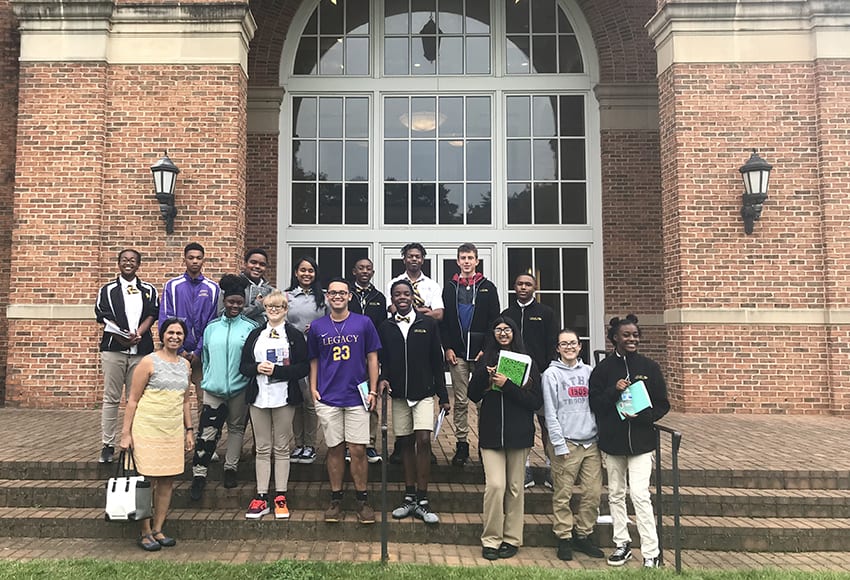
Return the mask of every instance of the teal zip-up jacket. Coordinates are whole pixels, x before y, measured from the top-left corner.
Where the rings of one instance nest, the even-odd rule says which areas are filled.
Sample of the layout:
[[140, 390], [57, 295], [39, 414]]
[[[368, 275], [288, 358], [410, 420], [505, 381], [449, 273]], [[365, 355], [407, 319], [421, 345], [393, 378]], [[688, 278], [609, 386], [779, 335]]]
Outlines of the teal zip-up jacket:
[[202, 353], [203, 375], [201, 386], [203, 390], [223, 399], [230, 399], [245, 389], [251, 380], [240, 373], [240, 366], [242, 349], [250, 332], [257, 327], [257, 323], [240, 314], [232, 319], [223, 315], [208, 324], [203, 334], [204, 341]]

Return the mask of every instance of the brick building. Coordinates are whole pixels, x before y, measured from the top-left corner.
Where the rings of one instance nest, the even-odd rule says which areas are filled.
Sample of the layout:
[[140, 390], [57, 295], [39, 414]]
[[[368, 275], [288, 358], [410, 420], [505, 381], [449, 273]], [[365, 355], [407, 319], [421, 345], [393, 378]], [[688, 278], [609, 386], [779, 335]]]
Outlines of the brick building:
[[[91, 408], [101, 400], [93, 294], [115, 271], [116, 251], [130, 245], [145, 254], [140, 276], [158, 285], [179, 271], [183, 244], [196, 239], [207, 247], [207, 273], [214, 278], [238, 268], [244, 247], [262, 245], [272, 252], [272, 278], [285, 287], [293, 259], [307, 252], [318, 257], [325, 275], [347, 273], [354, 259], [369, 254], [382, 281], [400, 269], [398, 250], [406, 241], [419, 240], [429, 249], [430, 272], [439, 282], [449, 275], [458, 243], [473, 240], [504, 301], [515, 273], [532, 270], [540, 278], [540, 298], [582, 334], [586, 351], [604, 348], [606, 319], [635, 312], [644, 327], [644, 351], [663, 362], [678, 410], [773, 413], [837, 413], [850, 406], [849, 205], [841, 198], [850, 188], [850, 9], [846, 2], [790, 0], [261, 0], [246, 2], [133, 0], [0, 0], [0, 194], [10, 202], [0, 206], [0, 390], [7, 406]], [[751, 236], [743, 233], [740, 168], [754, 148], [774, 166], [768, 200]], [[166, 235], [153, 194], [149, 168], [166, 151], [179, 168], [175, 233]]]

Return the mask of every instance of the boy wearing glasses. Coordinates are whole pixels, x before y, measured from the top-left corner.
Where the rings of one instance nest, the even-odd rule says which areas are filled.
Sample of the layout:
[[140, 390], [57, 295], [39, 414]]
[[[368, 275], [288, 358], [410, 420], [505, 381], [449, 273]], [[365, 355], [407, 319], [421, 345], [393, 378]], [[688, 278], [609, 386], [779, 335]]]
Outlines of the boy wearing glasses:
[[[602, 460], [597, 444], [597, 424], [588, 401], [588, 382], [592, 370], [579, 359], [581, 347], [577, 333], [565, 328], [558, 335], [557, 352], [560, 357], [552, 362], [542, 376], [542, 388], [546, 423], [553, 451], [551, 466], [554, 487], [552, 500], [554, 519], [553, 531], [558, 539], [557, 558], [571, 561], [573, 548], [595, 558], [601, 558], [605, 555], [590, 539], [596, 521], [602, 486]], [[580, 481], [581, 497], [577, 512], [573, 514], [569, 504], [577, 477]]]
[[[325, 521], [329, 523], [340, 522], [346, 443], [350, 452], [350, 468], [358, 503], [357, 520], [362, 524], [372, 524], [375, 520], [374, 509], [369, 505], [367, 493], [368, 465], [365, 452], [369, 439], [369, 412], [375, 408], [379, 368], [378, 355], [381, 345], [376, 329], [369, 318], [349, 311], [350, 288], [348, 281], [337, 277], [328, 284], [326, 298], [331, 313], [312, 322], [307, 334], [308, 356], [310, 360], [310, 388], [328, 449], [327, 467], [331, 489], [331, 503], [325, 514]], [[358, 386], [365, 382], [368, 386], [367, 394], [362, 398]]]

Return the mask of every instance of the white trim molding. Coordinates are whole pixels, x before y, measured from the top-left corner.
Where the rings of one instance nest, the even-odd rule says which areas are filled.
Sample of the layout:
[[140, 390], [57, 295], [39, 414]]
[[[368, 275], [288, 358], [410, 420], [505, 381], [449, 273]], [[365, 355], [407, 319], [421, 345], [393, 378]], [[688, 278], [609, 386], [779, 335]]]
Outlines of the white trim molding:
[[655, 43], [659, 74], [674, 64], [681, 63], [807, 62], [828, 58], [843, 59], [850, 58], [850, 3], [843, 0], [669, 0], [645, 25]]
[[239, 64], [247, 76], [248, 45], [258, 27], [247, 5], [231, 4], [119, 5], [110, 1], [66, 0], [59, 2], [48, 0], [13, 0], [13, 9], [20, 25], [20, 62], [105, 62], [109, 64]]
[[745, 325], [808, 325], [817, 326], [850, 324], [850, 309], [842, 308], [785, 309], [765, 308], [685, 308], [681, 309], [669, 309], [664, 312], [664, 324]]
[[64, 305], [36, 304], [13, 304], [6, 307], [6, 319], [12, 320], [95, 320], [92, 304]]
[[658, 83], [631, 83], [627, 84], [611, 83], [599, 83], [594, 88], [594, 92], [599, 103], [600, 119], [600, 130], [636, 130], [659, 131]]
[[285, 92], [282, 87], [249, 87], [247, 97], [247, 134], [265, 134], [280, 135], [280, 118], [281, 105]]

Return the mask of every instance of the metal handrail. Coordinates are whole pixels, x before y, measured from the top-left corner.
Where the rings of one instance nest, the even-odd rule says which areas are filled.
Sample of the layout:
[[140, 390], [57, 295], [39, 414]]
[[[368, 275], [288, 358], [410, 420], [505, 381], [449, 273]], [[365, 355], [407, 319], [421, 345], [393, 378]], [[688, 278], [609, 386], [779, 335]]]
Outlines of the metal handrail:
[[381, 561], [384, 565], [389, 561], [388, 546], [388, 521], [387, 514], [388, 510], [387, 491], [387, 465], [389, 460], [388, 453], [387, 403], [388, 395], [386, 389], [382, 392], [381, 415], [382, 460], [381, 465], [381, 510], [382, 514], [381, 527]]
[[680, 498], [679, 489], [680, 477], [678, 463], [678, 454], [682, 439], [682, 435], [678, 431], [655, 423], [656, 443], [655, 462], [656, 503], [657, 507], [656, 516], [656, 527], [659, 545], [659, 562], [663, 564], [663, 526], [662, 522], [663, 516], [661, 468], [661, 432], [669, 433], [671, 437], [672, 472], [674, 532], [675, 568], [677, 573], [681, 573], [681, 555]]

